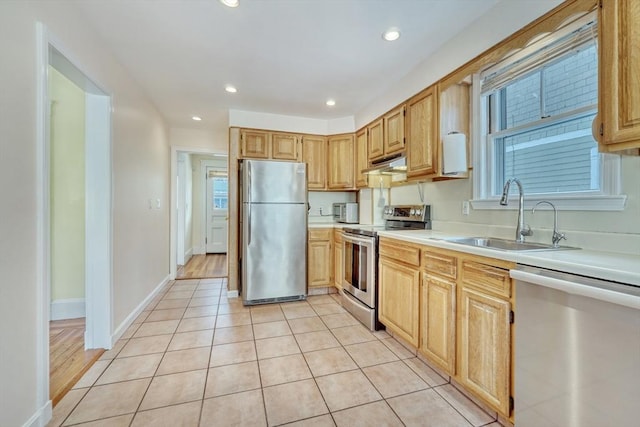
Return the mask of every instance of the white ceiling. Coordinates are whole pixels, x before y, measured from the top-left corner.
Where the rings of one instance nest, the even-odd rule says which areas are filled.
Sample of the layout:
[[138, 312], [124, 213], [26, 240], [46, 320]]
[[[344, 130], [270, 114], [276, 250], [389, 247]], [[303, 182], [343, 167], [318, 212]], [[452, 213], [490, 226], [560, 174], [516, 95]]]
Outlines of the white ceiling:
[[[228, 110], [232, 109], [325, 119], [351, 116], [370, 103], [448, 40], [493, 6], [499, 0], [241, 0], [238, 8], [228, 8], [216, 0], [94, 0], [77, 3], [88, 20], [114, 54], [145, 91], [172, 127], [212, 127], [226, 124]], [[381, 33], [391, 26], [400, 28], [402, 36], [398, 41], [390, 43], [382, 39]], [[223, 91], [226, 83], [238, 87], [238, 93], [230, 94]], [[331, 108], [324, 105], [327, 98], [334, 98], [338, 104]], [[198, 124], [191, 120], [191, 115], [200, 115], [204, 120]]]

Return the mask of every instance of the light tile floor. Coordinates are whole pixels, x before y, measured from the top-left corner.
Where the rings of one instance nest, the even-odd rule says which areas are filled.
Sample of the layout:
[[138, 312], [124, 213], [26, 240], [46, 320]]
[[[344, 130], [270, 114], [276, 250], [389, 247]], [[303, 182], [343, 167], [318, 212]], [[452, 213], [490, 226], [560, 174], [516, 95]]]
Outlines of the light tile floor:
[[277, 426], [412, 426], [457, 427], [500, 426], [495, 421], [393, 338], [384, 332], [371, 333], [340, 307], [336, 295], [310, 296], [307, 301], [245, 308], [239, 299], [227, 297], [225, 279], [172, 281], [154, 298], [112, 349], [104, 354], [55, 408], [50, 426]]

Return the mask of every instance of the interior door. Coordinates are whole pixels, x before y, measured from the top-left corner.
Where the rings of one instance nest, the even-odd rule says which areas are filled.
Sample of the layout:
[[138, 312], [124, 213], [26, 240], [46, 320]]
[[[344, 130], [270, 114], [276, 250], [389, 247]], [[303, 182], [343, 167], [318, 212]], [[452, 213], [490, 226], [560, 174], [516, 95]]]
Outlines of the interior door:
[[207, 190], [206, 227], [207, 232], [206, 241], [206, 253], [227, 253], [228, 225], [228, 179], [226, 170], [222, 170], [214, 168], [207, 168], [207, 182], [206, 186]]

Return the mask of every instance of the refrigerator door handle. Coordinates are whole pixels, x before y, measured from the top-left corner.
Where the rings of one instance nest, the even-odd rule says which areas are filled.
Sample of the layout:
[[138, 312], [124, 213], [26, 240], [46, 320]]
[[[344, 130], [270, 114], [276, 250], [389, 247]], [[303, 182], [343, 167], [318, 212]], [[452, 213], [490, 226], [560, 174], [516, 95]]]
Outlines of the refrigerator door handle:
[[251, 194], [252, 176], [251, 178], [252, 173], [251, 166], [251, 162], [247, 162], [247, 180], [248, 182], [244, 185], [247, 185], [247, 193], [248, 203], [251, 203]]
[[248, 204], [247, 202], [248, 217], [247, 220], [248, 220], [247, 245], [251, 245], [251, 230], [252, 226], [251, 221], [251, 187], [252, 183], [251, 174], [251, 162], [247, 162], [248, 182], [246, 183], [247, 187]]

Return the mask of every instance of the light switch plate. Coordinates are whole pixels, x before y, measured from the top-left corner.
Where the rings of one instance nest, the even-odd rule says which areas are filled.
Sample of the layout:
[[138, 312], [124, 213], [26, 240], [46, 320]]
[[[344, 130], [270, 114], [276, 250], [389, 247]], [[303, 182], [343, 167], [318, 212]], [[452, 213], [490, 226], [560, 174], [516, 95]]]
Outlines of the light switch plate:
[[463, 201], [462, 204], [462, 214], [465, 215], [469, 215], [470, 209], [470, 205], [469, 201]]

